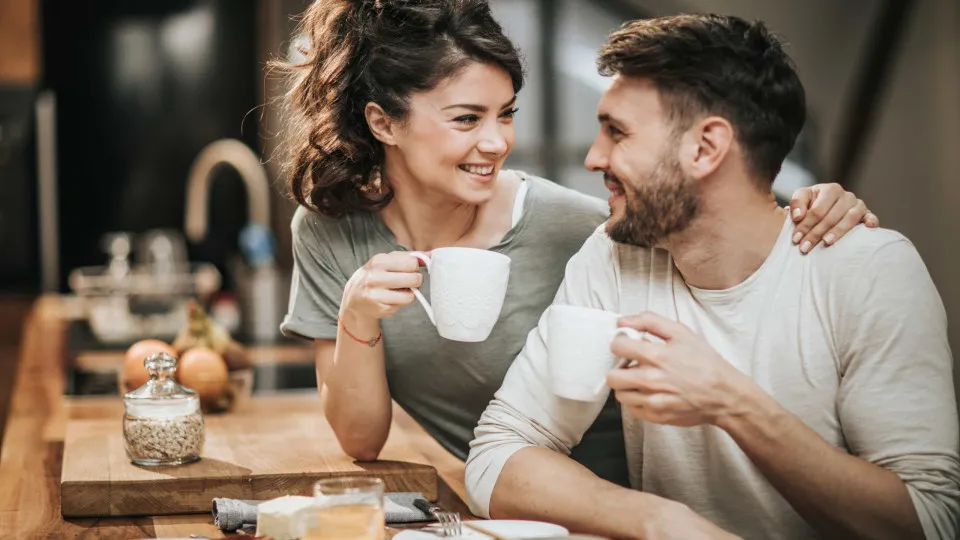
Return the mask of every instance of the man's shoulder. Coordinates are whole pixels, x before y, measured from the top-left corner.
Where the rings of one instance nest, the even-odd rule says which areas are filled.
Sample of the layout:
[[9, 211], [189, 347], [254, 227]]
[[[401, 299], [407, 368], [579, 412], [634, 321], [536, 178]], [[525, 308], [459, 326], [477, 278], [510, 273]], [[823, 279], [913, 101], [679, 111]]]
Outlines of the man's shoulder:
[[832, 246], [825, 248], [822, 244], [810, 254], [818, 266], [825, 268], [854, 268], [859, 266], [890, 263], [895, 264], [905, 256], [920, 258], [919, 254], [910, 240], [902, 234], [893, 230], [881, 228], [871, 228], [861, 225], [854, 228]]
[[661, 249], [636, 246], [619, 243], [611, 239], [606, 230], [606, 222], [595, 228], [575, 257], [581, 264], [590, 265], [604, 264], [617, 269], [618, 273], [628, 273], [637, 277], [641, 277], [649, 273], [652, 261], [661, 261], [665, 264], [669, 263], [670, 259], [669, 253]]
[[[925, 301], [939, 296], [928, 269], [918, 251], [911, 241], [902, 234], [893, 230], [858, 226], [848, 233], [835, 244], [827, 248], [819, 247], [808, 255], [809, 275], [815, 280], [814, 285], [827, 294], [834, 296], [839, 305], [848, 305], [848, 309], [862, 309], [857, 304], [868, 300], [872, 302], [895, 299], [899, 302]], [[902, 297], [903, 291], [912, 291], [908, 297]]]

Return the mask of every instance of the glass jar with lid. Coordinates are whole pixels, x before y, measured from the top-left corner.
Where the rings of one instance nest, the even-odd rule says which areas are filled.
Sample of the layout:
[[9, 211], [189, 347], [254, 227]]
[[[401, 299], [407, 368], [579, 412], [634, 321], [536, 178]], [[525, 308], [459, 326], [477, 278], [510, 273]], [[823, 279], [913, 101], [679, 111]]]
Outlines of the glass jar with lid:
[[124, 395], [125, 411], [123, 421], [123, 431], [127, 457], [135, 464], [148, 466], [179, 465], [197, 461], [200, 457], [205, 439], [204, 422], [197, 393], [190, 389], [182, 386], [173, 378], [177, 365], [177, 359], [165, 353], [156, 353], [146, 358], [144, 364], [150, 375], [150, 380], [139, 388]]

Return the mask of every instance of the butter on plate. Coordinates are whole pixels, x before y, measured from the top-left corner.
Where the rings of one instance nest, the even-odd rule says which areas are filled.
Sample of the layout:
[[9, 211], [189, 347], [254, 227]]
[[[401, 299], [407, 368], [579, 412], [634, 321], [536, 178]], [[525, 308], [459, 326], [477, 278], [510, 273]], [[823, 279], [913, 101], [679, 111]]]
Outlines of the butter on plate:
[[269, 536], [276, 540], [295, 540], [305, 535], [314, 524], [316, 519], [315, 498], [303, 496], [284, 496], [261, 503], [257, 507], [257, 536]]

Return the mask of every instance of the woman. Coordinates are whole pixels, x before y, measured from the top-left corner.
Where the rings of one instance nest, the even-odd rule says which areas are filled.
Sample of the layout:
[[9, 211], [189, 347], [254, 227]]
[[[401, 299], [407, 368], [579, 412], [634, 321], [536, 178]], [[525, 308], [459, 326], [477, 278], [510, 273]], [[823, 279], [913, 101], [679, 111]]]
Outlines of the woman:
[[[465, 459], [476, 422], [560, 284], [566, 262], [609, 214], [605, 203], [522, 172], [501, 169], [514, 143], [515, 97], [524, 79], [518, 52], [492, 17], [486, 0], [318, 0], [305, 12], [301, 27], [310, 42], [304, 63], [291, 67], [296, 78], [288, 99], [296, 121], [287, 137], [292, 140], [289, 191], [300, 206], [292, 222], [296, 270], [283, 332], [315, 339], [318, 385], [323, 389], [325, 413], [345, 452], [359, 461], [375, 460], [388, 435], [393, 398], [451, 453]], [[411, 251], [426, 251], [445, 246], [464, 246], [498, 251], [512, 258], [510, 282], [499, 321], [485, 343], [462, 343], [441, 339], [410, 291], [425, 284]], [[620, 414], [612, 401], [572, 455], [602, 477], [626, 484]], [[824, 228], [809, 238], [815, 244], [830, 226], [836, 239], [867, 214], [861, 202], [835, 187], [816, 196], [816, 211], [830, 210]], [[813, 225], [805, 220], [803, 233]]]

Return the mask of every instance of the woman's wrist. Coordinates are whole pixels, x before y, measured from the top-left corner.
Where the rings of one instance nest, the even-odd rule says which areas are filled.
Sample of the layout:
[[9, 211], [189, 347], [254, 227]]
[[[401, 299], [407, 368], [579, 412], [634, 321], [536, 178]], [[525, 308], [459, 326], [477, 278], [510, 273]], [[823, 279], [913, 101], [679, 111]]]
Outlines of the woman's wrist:
[[338, 315], [338, 319], [340, 328], [356, 341], [369, 342], [373, 340], [379, 341], [381, 334], [380, 321], [376, 318], [367, 316], [352, 310], [342, 308]]

